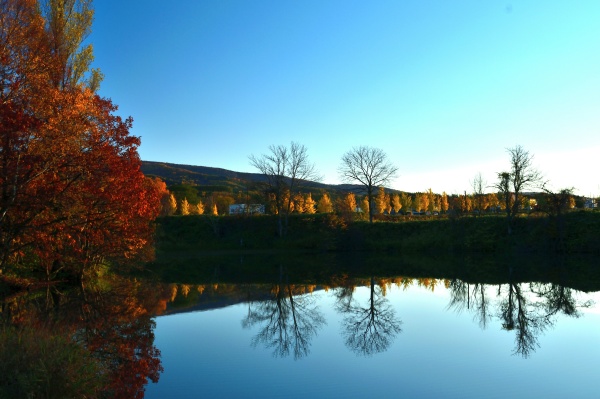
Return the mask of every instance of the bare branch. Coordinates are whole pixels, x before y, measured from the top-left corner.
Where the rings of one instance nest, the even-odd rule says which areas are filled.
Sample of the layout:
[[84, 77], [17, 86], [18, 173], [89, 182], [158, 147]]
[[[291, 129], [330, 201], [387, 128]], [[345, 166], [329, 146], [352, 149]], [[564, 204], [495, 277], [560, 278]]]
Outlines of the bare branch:
[[285, 214], [285, 225], [287, 227], [291, 204], [290, 198], [293, 191], [298, 189], [300, 184], [304, 181], [319, 181], [321, 178], [318, 173], [314, 164], [309, 161], [306, 147], [298, 143], [292, 142], [289, 147], [282, 145], [275, 146], [271, 145], [268, 154], [264, 154], [259, 157], [252, 155], [249, 156], [250, 164], [256, 168], [266, 177], [270, 192], [275, 195], [276, 208], [279, 216], [279, 234], [283, 236], [283, 226], [281, 223], [281, 216]]
[[509, 234], [512, 232], [512, 222], [518, 211], [521, 202], [523, 191], [527, 189], [544, 187], [543, 175], [533, 166], [533, 156], [521, 146], [518, 145], [513, 148], [506, 149], [510, 156], [511, 170], [498, 173], [498, 181], [494, 186], [503, 195], [506, 208]]
[[[373, 196], [373, 189], [379, 186], [383, 186], [396, 176], [397, 168], [392, 163], [388, 161], [387, 156], [381, 149], [364, 146], [354, 148], [343, 155], [342, 160], [342, 164], [339, 168], [338, 171], [342, 180], [351, 183], [359, 183], [365, 187], [370, 204], [372, 204]], [[372, 205], [369, 208], [369, 218], [371, 223], [373, 218]]]

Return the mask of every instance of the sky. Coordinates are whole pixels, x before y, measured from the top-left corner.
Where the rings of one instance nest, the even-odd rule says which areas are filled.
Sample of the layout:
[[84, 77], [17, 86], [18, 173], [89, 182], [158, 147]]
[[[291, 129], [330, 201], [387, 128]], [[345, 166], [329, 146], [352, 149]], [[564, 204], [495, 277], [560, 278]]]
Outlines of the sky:
[[362, 145], [383, 149], [399, 172], [387, 187], [412, 192], [431, 190], [453, 194], [472, 191], [471, 183], [479, 172], [490, 187], [497, 181], [497, 173], [509, 169], [508, 149], [520, 145], [533, 155], [533, 163], [554, 190], [575, 187], [577, 195], [600, 195], [598, 161], [600, 146], [600, 1], [569, 1], [395, 0], [391, 1], [321, 0], [190, 0], [174, 2], [151, 0], [96, 0], [93, 30], [87, 40], [94, 45], [95, 65], [106, 75], [99, 92], [119, 106], [119, 115], [134, 117], [133, 134], [142, 138], [139, 154], [143, 160], [215, 167], [242, 172], [256, 172], [247, 157], [267, 153], [270, 145], [288, 145], [293, 141], [303, 144], [326, 184], [342, 183], [338, 171], [343, 153]]

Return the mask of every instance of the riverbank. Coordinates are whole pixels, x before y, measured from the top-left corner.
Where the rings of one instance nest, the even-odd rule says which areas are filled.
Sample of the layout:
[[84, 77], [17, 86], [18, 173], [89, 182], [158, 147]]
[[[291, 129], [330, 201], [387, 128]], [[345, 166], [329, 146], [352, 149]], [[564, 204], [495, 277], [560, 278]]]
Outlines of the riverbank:
[[503, 254], [507, 252], [541, 254], [555, 253], [580, 254], [600, 254], [600, 212], [573, 211], [566, 214], [560, 219], [537, 215], [523, 216], [516, 219], [511, 236], [507, 234], [506, 219], [501, 215], [456, 218], [440, 217], [389, 217], [371, 224], [365, 221], [349, 222], [342, 218], [331, 214], [301, 215], [290, 215], [288, 228], [284, 238], [277, 235], [277, 216], [270, 215], [249, 217], [200, 215], [163, 217], [157, 220], [157, 248], [158, 252], [201, 251], [231, 252], [283, 251], [353, 252], [357, 251], [380, 252], [455, 254], [472, 253]]

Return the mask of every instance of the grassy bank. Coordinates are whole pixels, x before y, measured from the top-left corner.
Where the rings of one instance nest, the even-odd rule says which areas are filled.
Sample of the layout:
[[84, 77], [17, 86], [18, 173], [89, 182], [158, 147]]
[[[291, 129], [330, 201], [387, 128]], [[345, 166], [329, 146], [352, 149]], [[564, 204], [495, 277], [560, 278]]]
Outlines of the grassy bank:
[[317, 251], [348, 252], [361, 251], [378, 252], [459, 254], [464, 253], [504, 253], [508, 252], [545, 254], [555, 252], [593, 254], [600, 254], [600, 213], [577, 211], [568, 213], [560, 220], [543, 216], [524, 216], [516, 219], [512, 234], [508, 236], [505, 217], [500, 216], [468, 217], [452, 219], [443, 217], [417, 218], [398, 217], [394, 219], [380, 220], [372, 224], [365, 221], [348, 222], [334, 215], [291, 215], [286, 235], [280, 238], [277, 233], [277, 216], [238, 217], [230, 216], [205, 216], [165, 217], [158, 220], [157, 239], [158, 252], [193, 251], [243, 251]]

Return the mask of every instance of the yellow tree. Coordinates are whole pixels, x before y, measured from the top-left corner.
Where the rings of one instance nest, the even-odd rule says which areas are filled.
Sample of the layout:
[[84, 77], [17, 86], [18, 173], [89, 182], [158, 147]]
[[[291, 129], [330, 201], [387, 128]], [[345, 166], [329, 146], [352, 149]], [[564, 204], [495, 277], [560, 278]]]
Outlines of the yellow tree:
[[430, 212], [432, 212], [434, 211], [435, 203], [435, 195], [430, 188], [427, 192], [427, 199], [428, 201], [426, 209]]
[[385, 194], [384, 203], [385, 207], [384, 210], [389, 214], [391, 213], [392, 207], [390, 195], [387, 193]]
[[491, 193], [486, 195], [486, 202], [488, 206], [489, 209], [495, 212], [496, 212], [499, 206], [500, 206], [500, 202], [497, 195], [495, 193]]
[[69, 87], [86, 87], [93, 91], [97, 91], [103, 78], [100, 70], [91, 68], [94, 58], [92, 44], [82, 45], [91, 32], [94, 13], [92, 6], [92, 0], [41, 0], [41, 8], [46, 21], [46, 29], [53, 55], [58, 61], [59, 67], [53, 77], [54, 85], [62, 89]]
[[187, 198], [185, 198], [181, 201], [180, 208], [180, 213], [185, 216], [190, 214], [189, 201], [188, 203]]
[[415, 193], [415, 194], [412, 200], [412, 204], [411, 206], [415, 211], [420, 212], [421, 210], [421, 205], [422, 201], [421, 198], [422, 194], [420, 193]]
[[465, 194], [460, 196], [460, 208], [462, 212], [470, 212], [472, 209], [472, 202], [471, 197]]
[[293, 196], [293, 202], [291, 208], [290, 206], [291, 210], [295, 213], [303, 213], [304, 211], [304, 196], [299, 192]]
[[424, 194], [420, 194], [420, 202], [419, 206], [421, 211], [425, 211], [428, 210], [429, 206], [429, 197], [427, 193], [422, 193]]
[[360, 206], [362, 211], [364, 215], [368, 215], [369, 213], [369, 209], [370, 207], [368, 199], [368, 196], [365, 195], [361, 201], [361, 205]]
[[312, 197], [311, 193], [308, 193], [304, 199], [304, 213], [310, 214], [314, 214], [316, 211], [315, 206], [316, 208], [316, 203], [312, 198]]
[[443, 213], [446, 213], [448, 210], [449, 206], [448, 197], [444, 190], [444, 192], [442, 194], [440, 202], [440, 208]]
[[399, 212], [402, 208], [402, 202], [401, 204], [399, 193], [398, 195], [397, 193], [392, 195], [392, 203], [393, 209], [397, 212]]
[[217, 216], [218, 214], [218, 209], [216, 203], [213, 203], [212, 207], [211, 214]]
[[400, 193], [400, 200], [402, 207], [403, 208], [408, 211], [412, 209], [413, 207], [413, 201], [412, 196], [405, 192]]
[[317, 209], [319, 213], [331, 213], [333, 210], [333, 206], [330, 198], [328, 194], [324, 193], [322, 197], [319, 200], [317, 205]]
[[381, 185], [378, 190], [378, 193], [375, 199], [375, 210], [377, 214], [382, 214], [386, 209], [387, 211], [386, 201], [386, 197], [385, 188]]
[[172, 215], [176, 212], [177, 208], [177, 201], [175, 196], [171, 192], [169, 199], [169, 203], [168, 207], [169, 209], [170, 215]]
[[204, 206], [202, 202], [200, 201], [199, 201], [196, 206], [196, 210], [199, 215], [202, 215], [204, 212]]
[[336, 202], [338, 212], [345, 214], [351, 214], [355, 212], [356, 208], [356, 201], [354, 193], [348, 193]]

